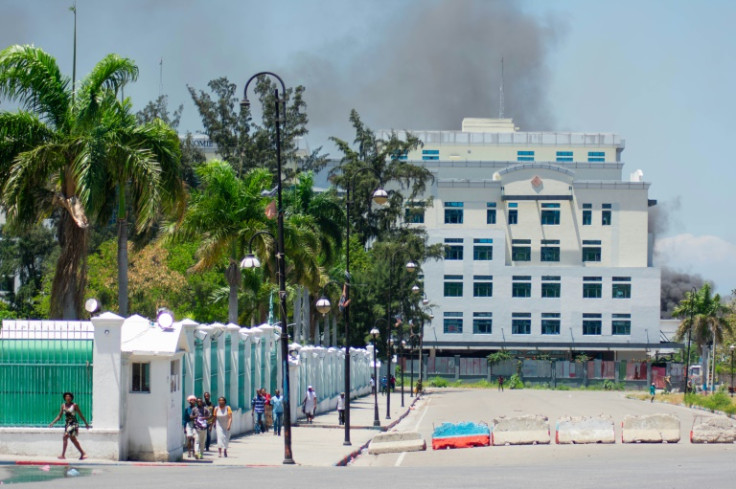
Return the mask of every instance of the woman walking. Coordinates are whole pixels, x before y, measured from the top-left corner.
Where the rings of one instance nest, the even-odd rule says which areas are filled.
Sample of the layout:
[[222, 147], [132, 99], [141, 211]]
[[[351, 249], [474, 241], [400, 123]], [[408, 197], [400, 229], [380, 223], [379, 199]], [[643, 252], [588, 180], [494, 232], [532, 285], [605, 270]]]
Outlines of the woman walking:
[[227, 451], [229, 443], [230, 433], [232, 421], [232, 411], [229, 405], [227, 405], [226, 397], [219, 397], [218, 404], [214, 409], [214, 414], [216, 426], [216, 431], [218, 451], [218, 457], [222, 457], [223, 451], [225, 459], [228, 456]]
[[307, 419], [307, 423], [312, 423], [314, 418], [317, 405], [317, 396], [311, 384], [308, 388], [306, 395], [303, 401], [303, 406], [305, 415]]
[[65, 455], [67, 448], [69, 438], [80, 453], [80, 461], [87, 458], [86, 454], [83, 450], [78, 440], [77, 440], [79, 424], [78, 425], [77, 414], [83, 420], [87, 429], [89, 429], [89, 425], [78, 405], [73, 402], [74, 395], [68, 391], [63, 394], [64, 403], [62, 403], [59, 414], [48, 426], [51, 427], [64, 416], [65, 418], [65, 430], [63, 438], [63, 447], [61, 456], [57, 457], [60, 459], [65, 459]]
[[202, 398], [197, 398], [197, 406], [193, 413], [195, 417], [194, 422], [194, 426], [197, 434], [198, 448], [197, 459], [203, 459], [204, 450], [205, 448], [206, 436], [208, 428], [208, 422], [212, 415], [209, 409], [205, 406]]

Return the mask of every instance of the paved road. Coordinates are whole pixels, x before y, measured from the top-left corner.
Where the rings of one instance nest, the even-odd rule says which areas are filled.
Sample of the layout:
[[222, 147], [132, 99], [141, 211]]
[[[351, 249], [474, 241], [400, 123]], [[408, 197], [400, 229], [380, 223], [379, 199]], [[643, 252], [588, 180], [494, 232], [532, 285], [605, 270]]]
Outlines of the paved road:
[[[489, 420], [498, 415], [543, 414], [553, 420], [562, 415], [610, 414], [617, 424], [624, 415], [667, 412], [679, 415], [683, 426], [683, 439], [679, 444], [659, 445], [553, 445], [495, 447], [372, 456], [364, 454], [348, 467], [256, 467], [205, 465], [161, 467], [114, 466], [92, 467], [95, 473], [88, 477], [61, 479], [52, 483], [31, 483], [21, 487], [38, 488], [134, 487], [138, 489], [169, 487], [183, 488], [208, 486], [239, 487], [261, 484], [276, 486], [308, 488], [342, 487], [379, 489], [481, 487], [496, 486], [506, 488], [539, 486], [551, 489], [628, 487], [643, 486], [687, 488], [732, 488], [736, 477], [736, 445], [692, 445], [686, 440], [693, 418], [701, 413], [684, 408], [627, 399], [620, 393], [569, 391], [525, 391], [451, 390], [436, 391], [425, 397], [396, 429], [417, 429], [429, 440], [434, 425], [444, 421]], [[316, 445], [309, 452], [309, 458], [331, 458]]]

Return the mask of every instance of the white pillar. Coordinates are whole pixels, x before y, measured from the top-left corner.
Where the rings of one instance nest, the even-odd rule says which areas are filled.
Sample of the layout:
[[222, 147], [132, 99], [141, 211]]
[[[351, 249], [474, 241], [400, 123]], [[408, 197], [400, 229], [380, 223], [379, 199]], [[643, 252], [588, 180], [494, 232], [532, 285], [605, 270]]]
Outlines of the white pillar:
[[230, 363], [231, 367], [230, 372], [230, 390], [225, 394], [231, 406], [237, 406], [239, 397], [238, 398], [239, 390], [238, 380], [239, 366], [239, 358], [238, 354], [239, 346], [239, 326], [231, 323], [227, 325], [225, 335], [229, 336], [231, 348], [230, 349]]
[[125, 387], [122, 383], [121, 338], [121, 329], [125, 319], [108, 311], [91, 319], [94, 330], [93, 363], [94, 368], [93, 377], [93, 401], [92, 417], [95, 429], [113, 430], [118, 431], [121, 427], [123, 394]]

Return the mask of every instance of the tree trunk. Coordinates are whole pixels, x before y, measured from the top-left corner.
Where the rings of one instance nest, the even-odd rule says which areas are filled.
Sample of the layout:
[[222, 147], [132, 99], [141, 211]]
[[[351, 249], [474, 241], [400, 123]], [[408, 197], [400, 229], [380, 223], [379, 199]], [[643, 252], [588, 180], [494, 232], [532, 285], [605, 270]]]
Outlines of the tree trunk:
[[51, 291], [50, 306], [50, 318], [70, 320], [79, 319], [81, 315], [84, 293], [86, 285], [86, 266], [88, 233], [86, 229], [78, 227], [73, 218], [66, 210], [62, 210], [59, 221], [57, 234], [61, 252], [57, 262]]
[[128, 317], [128, 236], [127, 219], [123, 217], [118, 219], [117, 226], [118, 240], [117, 244], [118, 250], [117, 256], [118, 276], [118, 293], [119, 315], [123, 317]]
[[234, 259], [230, 259], [230, 263], [225, 273], [226, 278], [229, 285], [229, 295], [228, 318], [228, 322], [234, 324], [238, 325], [238, 290], [242, 275], [238, 264]]

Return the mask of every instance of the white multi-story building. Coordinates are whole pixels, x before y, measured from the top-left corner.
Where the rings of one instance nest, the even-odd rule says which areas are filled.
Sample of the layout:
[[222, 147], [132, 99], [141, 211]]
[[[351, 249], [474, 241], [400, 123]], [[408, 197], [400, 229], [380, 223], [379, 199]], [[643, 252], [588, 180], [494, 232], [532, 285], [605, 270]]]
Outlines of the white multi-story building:
[[648, 229], [649, 207], [657, 203], [648, 197], [649, 183], [643, 182], [641, 170], [622, 179], [624, 141], [611, 133], [520, 132], [510, 119], [464, 119], [461, 131], [412, 131], [424, 146], [401, 157], [426, 166], [435, 177], [425, 196], [431, 204], [407, 207], [407, 220], [426, 227], [431, 243], [445, 244], [445, 259], [423, 263], [425, 293], [435, 306], [433, 323], [424, 326], [424, 348], [440, 350], [443, 354], [504, 349], [562, 355], [583, 352], [608, 360], [640, 358], [644, 352], [660, 347], [660, 270], [652, 267], [652, 238]]

